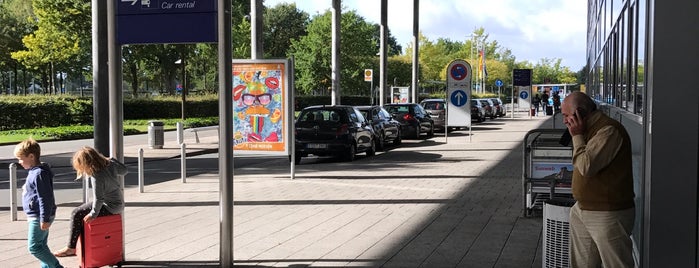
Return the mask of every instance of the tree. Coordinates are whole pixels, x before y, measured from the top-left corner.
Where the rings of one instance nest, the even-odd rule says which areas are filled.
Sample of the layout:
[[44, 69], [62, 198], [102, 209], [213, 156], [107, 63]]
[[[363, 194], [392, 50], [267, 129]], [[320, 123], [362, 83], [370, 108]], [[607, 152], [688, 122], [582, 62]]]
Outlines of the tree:
[[[11, 0], [7, 1], [0, 1], [0, 73], [9, 71], [5, 80], [7, 85], [3, 87], [0, 81], [0, 88], [10, 88], [11, 93], [15, 94], [19, 93], [17, 88], [25, 88], [24, 82], [19, 82], [19, 72], [22, 67], [19, 62], [11, 57], [11, 52], [25, 49], [20, 37], [27, 35], [35, 29], [35, 24], [31, 21], [26, 19], [33, 15], [31, 2], [23, 0]], [[24, 75], [26, 80], [26, 71], [24, 71]], [[14, 80], [14, 83], [9, 82]], [[12, 88], [9, 87], [12, 83]]]
[[12, 57], [31, 69], [38, 69], [43, 68], [48, 75], [51, 92], [57, 93], [53, 79], [58, 73], [57, 69], [61, 69], [66, 72], [71, 70], [81, 72], [82, 68], [73, 68], [77, 66], [86, 66], [90, 59], [91, 15], [90, 3], [78, 0], [32, 0], [33, 8], [38, 28], [32, 33], [24, 37], [22, 41], [27, 49], [13, 52]]
[[309, 22], [309, 14], [296, 8], [295, 3], [282, 3], [270, 8], [266, 9], [264, 13], [264, 50], [265, 58], [287, 58], [287, 51], [291, 45], [292, 40], [297, 40], [302, 36], [306, 36], [306, 27]]
[[[330, 10], [324, 13], [313, 17], [307, 28], [308, 34], [297, 41], [293, 39], [289, 54], [295, 56], [297, 91], [308, 94], [314, 92], [327, 94], [332, 85], [331, 76], [331, 31], [332, 19]], [[341, 22], [341, 43], [340, 56], [341, 66], [340, 85], [341, 91], [350, 94], [360, 94], [365, 95], [369, 93], [363, 80], [363, 70], [374, 66], [377, 59], [378, 46], [373, 38], [375, 27], [353, 11], [342, 13]]]

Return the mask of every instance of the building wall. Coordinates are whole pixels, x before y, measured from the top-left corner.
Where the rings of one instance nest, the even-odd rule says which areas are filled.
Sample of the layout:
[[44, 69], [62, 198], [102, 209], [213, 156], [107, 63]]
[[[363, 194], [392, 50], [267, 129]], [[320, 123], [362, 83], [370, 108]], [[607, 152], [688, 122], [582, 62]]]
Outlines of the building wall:
[[696, 77], [699, 70], [699, 29], [698, 24], [699, 0], [588, 0], [588, 25], [587, 54], [589, 67], [587, 93], [600, 103], [604, 111], [624, 124], [631, 136], [633, 145], [634, 181], [637, 211], [636, 222], [633, 234], [635, 256], [639, 267], [697, 267], [699, 224], [698, 204], [699, 120], [699, 91], [696, 87]]

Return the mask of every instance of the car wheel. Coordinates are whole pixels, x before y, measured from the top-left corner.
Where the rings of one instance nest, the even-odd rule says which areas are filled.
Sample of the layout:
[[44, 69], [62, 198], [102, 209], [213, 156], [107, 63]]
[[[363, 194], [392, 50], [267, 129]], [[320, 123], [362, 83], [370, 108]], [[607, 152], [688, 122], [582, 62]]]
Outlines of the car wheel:
[[385, 134], [382, 133], [382, 134], [377, 137], [376, 144], [376, 149], [382, 151], [384, 150], [385, 146]]
[[372, 141], [371, 144], [370, 148], [366, 151], [366, 155], [369, 156], [374, 156], [376, 152], [376, 145], [378, 141]]
[[349, 162], [353, 161], [355, 159], [356, 151], [356, 146], [355, 144], [351, 144], [345, 156], [345, 160]]
[[299, 154], [295, 154], [294, 161], [296, 165], [299, 165], [301, 161], [302, 156]]
[[393, 140], [393, 144], [396, 145], [400, 145], [402, 142], [402, 137], [400, 131], [397, 133], [397, 137]]
[[415, 130], [414, 137], [416, 139], [420, 139], [421, 127], [422, 126], [418, 125]]
[[434, 124], [431, 124], [430, 127], [430, 129], [428, 133], [427, 137], [430, 138], [434, 136]]

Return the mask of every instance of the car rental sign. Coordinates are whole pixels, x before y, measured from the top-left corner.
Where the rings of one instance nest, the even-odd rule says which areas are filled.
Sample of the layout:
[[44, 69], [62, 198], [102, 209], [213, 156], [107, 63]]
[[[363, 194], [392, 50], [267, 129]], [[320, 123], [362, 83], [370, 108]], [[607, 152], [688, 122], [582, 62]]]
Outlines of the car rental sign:
[[176, 43], [213, 43], [217, 41], [217, 0], [198, 1], [194, 0], [116, 0], [117, 37], [118, 43], [122, 45], [127, 44]]
[[470, 105], [471, 85], [471, 65], [467, 62], [463, 60], [454, 60], [448, 65], [447, 70], [447, 125], [451, 127], [470, 127], [471, 125]]

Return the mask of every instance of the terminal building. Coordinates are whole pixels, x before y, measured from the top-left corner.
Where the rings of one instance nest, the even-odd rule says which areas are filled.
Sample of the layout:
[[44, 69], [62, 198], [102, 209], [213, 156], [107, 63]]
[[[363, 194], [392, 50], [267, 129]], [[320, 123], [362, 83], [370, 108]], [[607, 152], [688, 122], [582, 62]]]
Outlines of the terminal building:
[[614, 118], [622, 122], [631, 136], [633, 147], [634, 183], [636, 198], [636, 223], [633, 231], [634, 253], [638, 267], [699, 267], [699, 185], [698, 181], [699, 129], [699, 90], [696, 85], [699, 68], [699, 31], [697, 15], [699, 11], [699, 0], [664, 1], [660, 0], [588, 0], [587, 57], [588, 69], [586, 85], [586, 92], [600, 103], [601, 108]]

